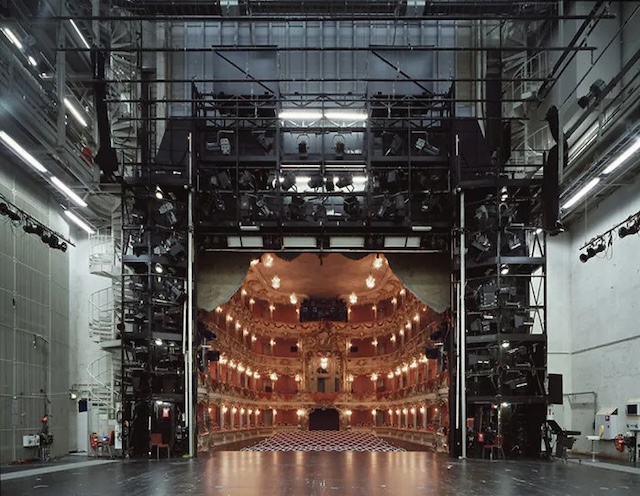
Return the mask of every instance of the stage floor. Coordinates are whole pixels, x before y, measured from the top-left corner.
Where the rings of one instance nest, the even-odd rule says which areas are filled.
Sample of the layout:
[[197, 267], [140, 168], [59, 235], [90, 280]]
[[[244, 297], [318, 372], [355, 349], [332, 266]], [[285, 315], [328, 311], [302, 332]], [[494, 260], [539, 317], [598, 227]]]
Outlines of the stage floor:
[[595, 464], [554, 462], [469, 460], [464, 462], [451, 460], [445, 456], [424, 452], [337, 452], [217, 452], [192, 460], [172, 459], [89, 462], [81, 464], [56, 463], [48, 473], [46, 467], [8, 473], [3, 471], [0, 484], [0, 494], [15, 496], [39, 495], [52, 496], [80, 494], [84, 496], [157, 495], [282, 495], [303, 496], [310, 495], [361, 496], [431, 494], [464, 496], [503, 495], [552, 496], [613, 494], [620, 496], [640, 494], [640, 474], [604, 469]]

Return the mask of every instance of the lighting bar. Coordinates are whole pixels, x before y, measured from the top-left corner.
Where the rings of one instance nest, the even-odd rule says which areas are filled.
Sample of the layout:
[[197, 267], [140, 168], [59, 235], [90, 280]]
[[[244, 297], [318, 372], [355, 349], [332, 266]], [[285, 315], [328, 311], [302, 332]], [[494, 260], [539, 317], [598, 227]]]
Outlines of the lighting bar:
[[333, 111], [327, 111], [324, 113], [324, 117], [329, 120], [346, 121], [365, 121], [368, 119], [368, 115], [366, 113], [362, 112], [346, 111], [337, 110]]
[[608, 174], [612, 172], [625, 162], [634, 154], [640, 149], [640, 139], [636, 139], [632, 145], [630, 146], [607, 167], [603, 172], [603, 174]]
[[279, 119], [296, 120], [315, 120], [322, 119], [323, 115], [320, 110], [282, 110], [278, 115]]
[[426, 225], [414, 225], [410, 228], [415, 232], [428, 232], [432, 230], [432, 226]]
[[19, 50], [23, 50], [23, 46], [19, 40], [12, 31], [8, 28], [2, 28], [2, 30], [5, 35]]
[[88, 125], [86, 121], [83, 117], [81, 113], [77, 110], [70, 100], [66, 98], [64, 98], [64, 103], [66, 107], [74, 117], [83, 127], [87, 127]]
[[60, 180], [56, 176], [51, 176], [50, 181], [57, 189], [63, 193], [71, 200], [77, 205], [83, 207], [87, 207], [87, 203], [82, 199], [66, 185]]
[[600, 178], [594, 178], [581, 189], [561, 207], [564, 209], [567, 209], [573, 206], [599, 183]]
[[47, 169], [37, 160], [4, 131], [0, 131], [0, 139], [17, 155], [28, 164], [30, 165], [39, 172], [46, 173]]
[[73, 19], [70, 19], [70, 22], [82, 43], [87, 49], [91, 48], [85, 37], [83, 35], [76, 24]]
[[95, 230], [85, 221], [79, 217], [69, 210], [65, 210], [64, 213], [66, 216], [78, 226], [89, 234], [94, 234]]

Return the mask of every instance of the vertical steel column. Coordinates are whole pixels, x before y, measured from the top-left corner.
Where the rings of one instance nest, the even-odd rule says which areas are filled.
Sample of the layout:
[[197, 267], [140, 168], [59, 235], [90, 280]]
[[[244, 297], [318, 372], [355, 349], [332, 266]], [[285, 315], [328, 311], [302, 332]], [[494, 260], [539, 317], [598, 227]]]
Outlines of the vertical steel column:
[[[564, 152], [565, 154], [563, 123], [561, 115], [562, 115], [562, 105], [558, 104], [558, 140], [557, 144], [558, 148], [558, 180], [560, 184], [562, 184], [564, 173]], [[558, 19], [558, 28], [560, 44], [564, 43], [564, 19]], [[559, 102], [562, 100], [562, 76], [557, 79], [558, 87]], [[561, 17], [564, 13], [564, 0], [559, 0], [558, 5], [558, 13]]]
[[185, 408], [187, 413], [189, 457], [195, 457], [195, 440], [194, 409], [196, 406], [194, 399], [194, 365], [193, 361], [194, 301], [193, 267], [194, 261], [194, 231], [193, 208], [193, 134], [190, 133], [188, 139], [188, 152], [189, 156], [188, 163], [188, 203], [187, 207], [188, 215], [188, 229], [187, 238], [188, 242], [187, 283], [187, 300], [188, 304], [187, 313], [187, 344], [186, 369], [187, 383], [188, 387], [185, 393]]
[[465, 196], [464, 191], [460, 191], [460, 273], [459, 296], [458, 309], [459, 307], [459, 345], [460, 359], [459, 398], [460, 404], [459, 406], [460, 418], [462, 424], [460, 427], [462, 459], [465, 459], [467, 455], [466, 436], [466, 317], [465, 312], [466, 268], [465, 253], [466, 249], [465, 230]]

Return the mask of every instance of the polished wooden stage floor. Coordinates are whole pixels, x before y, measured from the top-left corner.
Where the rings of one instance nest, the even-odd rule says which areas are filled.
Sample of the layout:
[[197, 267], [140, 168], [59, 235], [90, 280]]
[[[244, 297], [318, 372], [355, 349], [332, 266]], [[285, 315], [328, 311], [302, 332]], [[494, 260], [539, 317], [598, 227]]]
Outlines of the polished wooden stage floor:
[[116, 461], [65, 465], [63, 460], [53, 465], [57, 471], [47, 473], [47, 466], [26, 472], [5, 472], [0, 487], [0, 494], [10, 496], [40, 495], [45, 496], [80, 495], [84, 496], [149, 495], [165, 496], [192, 495], [282, 495], [303, 496], [308, 495], [363, 496], [432, 494], [436, 495], [477, 496], [524, 495], [531, 496], [602, 495], [631, 496], [640, 494], [640, 474], [610, 470], [593, 465], [557, 462], [468, 460], [464, 462], [427, 452], [372, 453], [350, 452], [331, 453], [315, 452], [217, 452], [194, 460], [169, 459]]

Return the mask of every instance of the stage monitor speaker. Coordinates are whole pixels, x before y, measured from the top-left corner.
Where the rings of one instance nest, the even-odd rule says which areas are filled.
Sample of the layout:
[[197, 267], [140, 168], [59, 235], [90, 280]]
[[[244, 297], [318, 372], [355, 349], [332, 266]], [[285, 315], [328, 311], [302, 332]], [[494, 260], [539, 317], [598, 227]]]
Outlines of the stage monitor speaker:
[[548, 374], [548, 395], [550, 404], [563, 404], [563, 387], [562, 374]]

